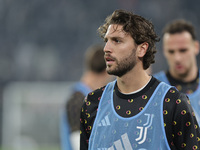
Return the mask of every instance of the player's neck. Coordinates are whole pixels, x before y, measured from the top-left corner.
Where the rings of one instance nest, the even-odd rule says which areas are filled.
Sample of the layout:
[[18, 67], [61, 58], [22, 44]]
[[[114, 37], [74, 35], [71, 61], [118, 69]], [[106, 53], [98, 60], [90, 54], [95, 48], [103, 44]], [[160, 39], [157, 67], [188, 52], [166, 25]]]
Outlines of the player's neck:
[[196, 77], [198, 72], [198, 68], [199, 67], [195, 66], [191, 68], [190, 71], [183, 75], [179, 75], [174, 72], [170, 70], [169, 71], [170, 75], [175, 79], [183, 82], [190, 82], [194, 80], [195, 80]]
[[117, 83], [118, 87], [122, 93], [128, 93], [136, 91], [141, 88], [148, 83], [151, 78], [152, 77], [148, 75], [145, 70], [141, 69], [134, 69], [136, 70], [132, 70], [121, 77], [117, 77]]

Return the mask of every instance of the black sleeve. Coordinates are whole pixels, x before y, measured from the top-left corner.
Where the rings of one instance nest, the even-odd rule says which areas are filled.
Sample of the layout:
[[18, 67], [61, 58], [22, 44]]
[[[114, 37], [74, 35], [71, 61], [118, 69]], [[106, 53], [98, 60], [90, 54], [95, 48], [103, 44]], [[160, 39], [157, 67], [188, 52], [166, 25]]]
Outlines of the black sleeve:
[[89, 93], [85, 99], [84, 103], [81, 110], [80, 127], [80, 149], [83, 150], [87, 150], [88, 148], [89, 140], [93, 125], [96, 115], [98, 107], [99, 102], [101, 98], [101, 96], [105, 87], [105, 86], [101, 88], [96, 90], [93, 92]]
[[171, 88], [173, 89], [170, 89], [165, 98], [164, 103], [164, 118], [166, 134], [170, 147], [172, 150], [179, 149], [184, 150], [188, 150], [199, 149], [200, 147], [200, 133], [198, 124], [194, 114], [194, 112], [190, 104], [190, 102], [188, 98], [185, 94], [180, 93], [175, 89]]
[[87, 131], [87, 121], [88, 123], [87, 118], [87, 110], [86, 112], [87, 108], [87, 104], [86, 106], [87, 101], [87, 97], [86, 96], [85, 101], [81, 109], [80, 122], [80, 150], [88, 150], [88, 148], [89, 136], [90, 136]]

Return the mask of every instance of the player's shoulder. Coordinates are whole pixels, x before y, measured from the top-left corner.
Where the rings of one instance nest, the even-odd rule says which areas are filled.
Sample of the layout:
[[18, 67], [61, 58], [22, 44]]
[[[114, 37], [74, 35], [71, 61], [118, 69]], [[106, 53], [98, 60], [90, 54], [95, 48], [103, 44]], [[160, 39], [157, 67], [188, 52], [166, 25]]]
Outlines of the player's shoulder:
[[162, 100], [164, 101], [163, 108], [165, 111], [166, 109], [168, 113], [172, 115], [170, 116], [174, 116], [176, 114], [180, 114], [178, 113], [184, 109], [185, 110], [189, 110], [191, 106], [189, 106], [190, 102], [187, 96], [186, 95], [186, 94], [179, 92], [175, 87], [171, 87], [167, 92], [164, 99]]
[[97, 101], [98, 102], [99, 101], [104, 90], [106, 86], [102, 86], [104, 87], [101, 87], [89, 93], [88, 94], [86, 98], [87, 101], [93, 101], [93, 102]]
[[176, 102], [176, 104], [180, 102], [181, 101], [183, 103], [188, 103], [189, 101], [189, 99], [187, 95], [186, 94], [179, 91], [174, 87], [172, 85], [171, 87], [168, 91], [166, 95], [166, 98], [170, 98], [171, 100]]
[[101, 87], [89, 93], [88, 96], [94, 97], [99, 96], [101, 96], [106, 86], [102, 86], [104, 87]]
[[95, 114], [98, 107], [102, 94], [105, 88], [105, 86], [102, 87], [97, 89], [89, 93], [88, 94], [85, 98], [84, 101], [82, 108], [83, 109], [87, 110], [87, 113], [93, 114], [94, 112]]

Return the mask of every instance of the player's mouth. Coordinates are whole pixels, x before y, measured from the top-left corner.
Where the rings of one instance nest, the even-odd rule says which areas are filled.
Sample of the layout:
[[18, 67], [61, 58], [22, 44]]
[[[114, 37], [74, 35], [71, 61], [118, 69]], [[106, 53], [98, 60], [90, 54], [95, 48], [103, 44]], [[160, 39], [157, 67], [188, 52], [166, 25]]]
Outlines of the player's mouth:
[[110, 56], [105, 56], [106, 65], [107, 64], [111, 64], [116, 60]]
[[176, 65], [176, 69], [179, 70], [180, 70], [184, 67], [181, 65]]

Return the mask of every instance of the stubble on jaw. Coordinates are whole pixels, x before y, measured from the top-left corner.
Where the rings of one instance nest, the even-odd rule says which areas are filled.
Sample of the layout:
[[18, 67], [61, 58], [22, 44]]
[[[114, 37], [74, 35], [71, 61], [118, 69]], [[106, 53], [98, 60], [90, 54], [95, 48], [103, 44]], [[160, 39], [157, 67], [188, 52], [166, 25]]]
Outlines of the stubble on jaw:
[[116, 63], [116, 68], [114, 69], [108, 69], [112, 67], [108, 65], [107, 66], [106, 70], [108, 74], [113, 75], [120, 77], [121, 77], [128, 72], [133, 69], [136, 64], [136, 57], [134, 56], [136, 56], [135, 52], [136, 54], [136, 49], [133, 49], [131, 55], [126, 58], [120, 62], [115, 59]]

